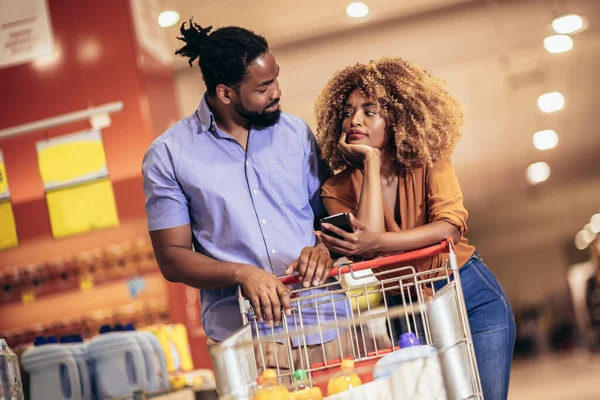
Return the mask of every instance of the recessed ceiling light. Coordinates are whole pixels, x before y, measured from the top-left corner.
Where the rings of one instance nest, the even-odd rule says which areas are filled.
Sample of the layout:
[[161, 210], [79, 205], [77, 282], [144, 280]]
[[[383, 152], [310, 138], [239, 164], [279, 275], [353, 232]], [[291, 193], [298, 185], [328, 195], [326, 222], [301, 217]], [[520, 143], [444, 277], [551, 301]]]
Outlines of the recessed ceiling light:
[[369, 9], [367, 5], [365, 3], [359, 2], [353, 2], [347, 6], [346, 11], [347, 15], [353, 18], [360, 18], [364, 17], [369, 14]]
[[545, 38], [543, 42], [545, 49], [550, 53], [554, 54], [563, 53], [572, 50], [573, 46], [573, 40], [570, 36], [566, 35], [554, 35]]
[[527, 169], [526, 176], [529, 183], [534, 185], [545, 181], [549, 178], [550, 174], [550, 168], [548, 164], [544, 162], [538, 162], [530, 165]]
[[62, 59], [62, 51], [60, 47], [56, 46], [55, 49], [48, 53], [43, 54], [37, 57], [33, 60], [32, 65], [37, 69], [43, 70], [50, 69], [54, 67], [59, 64]]
[[583, 230], [581, 230], [576, 234], [575, 239], [575, 245], [579, 250], [583, 250], [588, 247], [592, 240], [591, 239], [589, 233]]
[[167, 10], [169, 11], [164, 11], [159, 14], [158, 21], [159, 26], [164, 27], [169, 27], [175, 25], [180, 19], [180, 15], [177, 11]]
[[585, 28], [585, 21], [580, 15], [570, 14], [554, 19], [552, 23], [552, 27], [556, 33], [561, 34], [570, 34], [578, 32]]
[[558, 135], [554, 130], [550, 129], [540, 131], [536, 132], [533, 136], [533, 142], [535, 147], [540, 150], [548, 150], [553, 148], [557, 146], [558, 140]]
[[546, 113], [550, 113], [555, 112], [560, 110], [564, 107], [565, 101], [564, 96], [559, 92], [550, 92], [539, 96], [538, 101], [538, 106], [540, 110]]
[[600, 213], [593, 215], [590, 221], [590, 225], [593, 232], [596, 233], [600, 233]]

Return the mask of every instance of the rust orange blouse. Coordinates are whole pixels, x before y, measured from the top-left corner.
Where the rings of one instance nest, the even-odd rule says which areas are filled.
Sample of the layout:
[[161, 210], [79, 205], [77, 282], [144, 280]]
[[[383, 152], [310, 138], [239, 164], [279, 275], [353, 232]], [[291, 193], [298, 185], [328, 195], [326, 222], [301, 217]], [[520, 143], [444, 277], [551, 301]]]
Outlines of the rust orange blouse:
[[[445, 156], [431, 166], [424, 166], [412, 169], [401, 170], [398, 183], [398, 212], [392, 213], [384, 201], [384, 217], [386, 231], [390, 232], [407, 230], [436, 221], [445, 221], [457, 227], [461, 234], [461, 241], [454, 247], [459, 267], [465, 264], [473, 254], [475, 248], [469, 244], [464, 235], [467, 231], [466, 221], [468, 213], [463, 204], [463, 196], [449, 156]], [[321, 188], [321, 193], [325, 206], [330, 214], [345, 212], [357, 213], [363, 178], [362, 170], [353, 167], [349, 167], [343, 171], [327, 180]], [[445, 266], [447, 255], [442, 254], [408, 263], [403, 265], [412, 265], [420, 272]], [[394, 277], [385, 274], [385, 278]], [[399, 216], [397, 221], [394, 215]]]

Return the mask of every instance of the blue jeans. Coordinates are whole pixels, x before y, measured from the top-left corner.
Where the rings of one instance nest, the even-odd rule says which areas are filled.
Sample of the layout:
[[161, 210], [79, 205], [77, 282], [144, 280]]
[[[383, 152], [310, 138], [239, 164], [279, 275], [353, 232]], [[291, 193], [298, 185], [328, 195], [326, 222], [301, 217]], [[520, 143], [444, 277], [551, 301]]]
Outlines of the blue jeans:
[[[515, 342], [515, 325], [513, 312], [509, 302], [502, 288], [494, 275], [487, 267], [477, 252], [460, 268], [460, 275], [477, 362], [485, 400], [503, 400], [507, 399], [513, 351]], [[396, 340], [399, 332], [406, 332], [408, 327], [404, 321], [400, 320], [393, 328]], [[424, 335], [419, 317], [417, 317], [416, 326], [411, 330], [416, 331], [422, 343], [424, 343]], [[401, 296], [388, 298], [388, 305], [402, 304]], [[436, 291], [447, 285], [447, 279], [434, 284]]]
[[[510, 375], [516, 332], [513, 311], [508, 299], [496, 277], [487, 267], [477, 251], [460, 269], [460, 275], [477, 362], [485, 400], [507, 400]], [[448, 282], [444, 280], [436, 283], [434, 288], [438, 291]]]

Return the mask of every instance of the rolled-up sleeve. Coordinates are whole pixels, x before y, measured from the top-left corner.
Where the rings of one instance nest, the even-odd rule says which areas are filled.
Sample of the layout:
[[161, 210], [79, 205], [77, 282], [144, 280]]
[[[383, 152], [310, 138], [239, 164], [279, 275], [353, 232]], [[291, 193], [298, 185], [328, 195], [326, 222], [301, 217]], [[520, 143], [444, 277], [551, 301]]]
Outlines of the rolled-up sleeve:
[[165, 144], [159, 142], [152, 145], [145, 154], [142, 165], [143, 185], [145, 196], [145, 207], [148, 224], [148, 230], [152, 231], [171, 228], [188, 224], [190, 222], [188, 201], [182, 188], [176, 177], [172, 159]]
[[445, 221], [457, 227], [463, 236], [467, 231], [467, 223], [468, 213], [463, 204], [463, 195], [449, 156], [445, 156], [440, 160], [427, 169], [426, 183], [427, 201], [430, 222], [439, 221]]

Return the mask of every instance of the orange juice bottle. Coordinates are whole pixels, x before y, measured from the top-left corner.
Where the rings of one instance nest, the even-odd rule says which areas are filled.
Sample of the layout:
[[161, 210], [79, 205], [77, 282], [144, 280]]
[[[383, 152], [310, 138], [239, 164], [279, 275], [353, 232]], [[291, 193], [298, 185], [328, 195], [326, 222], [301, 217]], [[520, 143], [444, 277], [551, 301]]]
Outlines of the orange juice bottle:
[[289, 400], [290, 398], [289, 392], [287, 388], [279, 383], [277, 379], [276, 371], [271, 369], [266, 369], [262, 375], [262, 383], [259, 385], [254, 397], [254, 400]]
[[334, 375], [328, 382], [328, 388], [327, 395], [330, 396], [353, 388], [361, 385], [362, 382], [359, 376], [353, 371], [354, 367], [354, 360], [343, 359], [341, 365], [341, 370]]
[[294, 379], [294, 385], [295, 391], [290, 394], [290, 400], [322, 400], [323, 396], [321, 391], [319, 387], [311, 387], [305, 370], [300, 369], [295, 371], [293, 375]]

